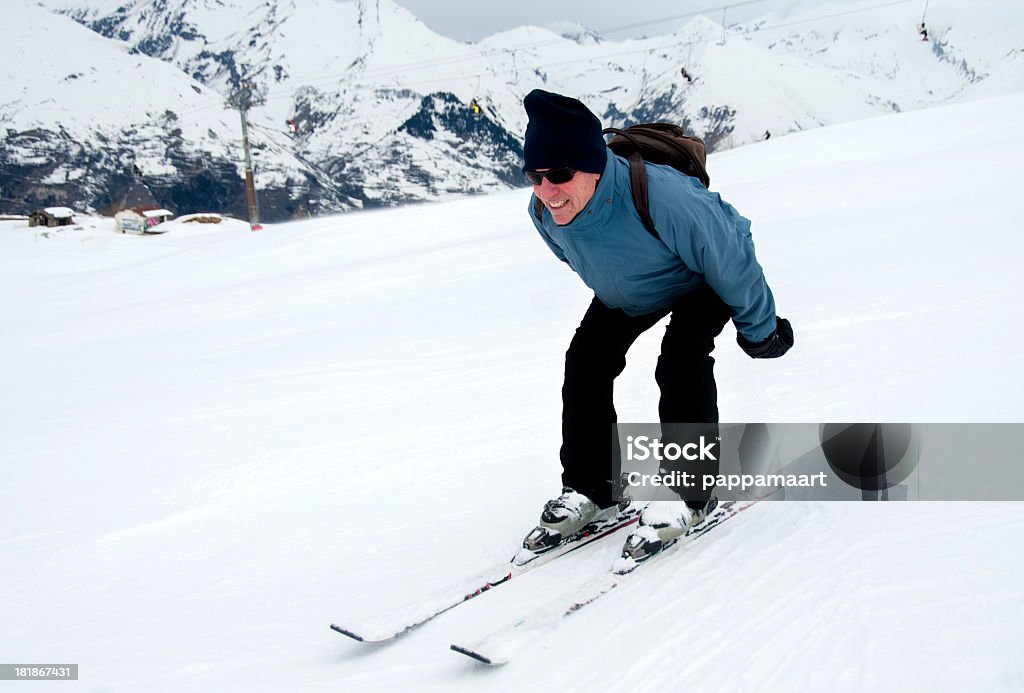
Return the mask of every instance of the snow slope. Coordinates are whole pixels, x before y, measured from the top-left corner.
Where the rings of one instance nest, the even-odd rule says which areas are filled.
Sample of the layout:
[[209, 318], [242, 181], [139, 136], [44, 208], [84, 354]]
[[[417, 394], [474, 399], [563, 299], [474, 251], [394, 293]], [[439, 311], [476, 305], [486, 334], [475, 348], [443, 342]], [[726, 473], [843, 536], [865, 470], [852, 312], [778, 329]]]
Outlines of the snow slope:
[[[18, 222], [0, 220], [0, 461], [0, 660], [81, 664], [80, 691], [717, 689], [721, 690], [1015, 690], [1024, 601], [1020, 503], [783, 503], [753, 508], [694, 551], [679, 552], [573, 617], [520, 661], [489, 671], [446, 650], [449, 641], [477, 636], [611, 564], [620, 543], [600, 544], [477, 599], [390, 646], [364, 647], [328, 630], [330, 622], [370, 614], [396, 591], [408, 600], [510, 554], [556, 486], [561, 355], [589, 299], [586, 288], [549, 253], [526, 219], [526, 191], [277, 225], [253, 234], [241, 222], [206, 228], [177, 223], [159, 237], [119, 236], [105, 219], [45, 235]], [[753, 220], [758, 252], [783, 314], [794, 322], [798, 346], [780, 361], [752, 362], [723, 334], [716, 354], [724, 421], [1020, 421], [1024, 412], [1021, 238], [1024, 93], [999, 98], [828, 127], [711, 156], [712, 187]], [[646, 421], [657, 415], [653, 371], [659, 335], [655, 328], [638, 340], [616, 393], [621, 421]]]

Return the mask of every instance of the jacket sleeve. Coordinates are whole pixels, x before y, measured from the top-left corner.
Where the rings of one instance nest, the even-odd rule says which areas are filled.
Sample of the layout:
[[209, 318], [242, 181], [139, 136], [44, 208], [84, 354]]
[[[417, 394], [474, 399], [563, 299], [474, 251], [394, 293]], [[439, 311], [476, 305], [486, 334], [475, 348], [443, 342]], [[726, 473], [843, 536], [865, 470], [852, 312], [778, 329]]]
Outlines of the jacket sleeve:
[[541, 237], [555, 255], [559, 259], [569, 265], [568, 259], [563, 251], [550, 237], [544, 227], [542, 220], [539, 220], [534, 213], [534, 204], [535, 196], [531, 196], [529, 202], [528, 213], [530, 218]]
[[736, 329], [745, 339], [755, 343], [768, 339], [776, 329], [775, 301], [756, 257], [749, 222], [717, 194], [706, 190], [695, 180], [689, 179], [684, 182], [684, 194], [664, 195], [651, 198], [668, 200], [668, 204], [659, 204], [657, 210], [652, 206], [656, 226], [663, 239], [690, 269], [702, 275], [705, 281], [731, 308]]

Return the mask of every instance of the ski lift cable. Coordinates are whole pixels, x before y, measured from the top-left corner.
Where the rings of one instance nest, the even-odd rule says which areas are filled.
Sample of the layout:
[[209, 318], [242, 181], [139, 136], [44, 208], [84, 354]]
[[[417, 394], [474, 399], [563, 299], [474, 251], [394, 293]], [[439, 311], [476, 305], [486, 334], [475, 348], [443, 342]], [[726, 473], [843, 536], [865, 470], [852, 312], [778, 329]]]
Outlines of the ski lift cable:
[[[684, 42], [675, 42], [652, 48], [626, 51], [600, 57], [604, 59], [668, 49], [684, 48], [690, 46], [719, 41], [715, 39], [703, 39]], [[411, 86], [480, 77], [482, 73], [471, 75], [454, 75], [442, 77], [435, 76], [418, 80], [404, 81], [402, 85]], [[594, 56], [586, 57], [554, 62], [546, 62], [543, 66], [564, 65], [582, 62], [594, 62]]]
[[689, 12], [656, 19], [599, 30], [598, 33], [603, 35], [605, 34], [616, 33], [649, 25], [682, 19], [693, 16], [738, 7], [765, 2], [767, 0], [746, 0], [748, 1], [706, 8]]
[[815, 22], [820, 20], [861, 13], [909, 3], [914, 0], [895, 0], [895, 1], [867, 7], [844, 11], [807, 19], [800, 20], [779, 24], [756, 28], [752, 31], [745, 33], [758, 33], [765, 30], [784, 28], [797, 25]]
[[[733, 3], [641, 22], [619, 25], [598, 30], [598, 34], [610, 34], [650, 25], [672, 21], [704, 13], [765, 2], [765, 0], [749, 0], [745, 2]], [[465, 55], [390, 66], [376, 70], [368, 70], [361, 76], [365, 79], [389, 76], [413, 70], [424, 70], [454, 63], [465, 62]], [[562, 37], [529, 42], [497, 48], [486, 49], [477, 55], [482, 58], [495, 54], [553, 45], [564, 41]], [[317, 86], [342, 80], [347, 75], [343, 73], [319, 78], [306, 83], [305, 86]]]
[[[745, 2], [716, 7], [635, 23], [615, 26], [597, 30], [599, 34], [609, 34], [653, 24], [657, 24], [697, 15], [715, 10], [759, 3], [766, 0], [748, 0]], [[419, 69], [429, 69], [446, 64], [464, 62], [464, 56], [427, 61], [421, 61], [363, 72], [362, 78], [370, 78], [390, 75], [396, 73]], [[560, 43], [564, 40], [561, 36], [555, 38], [523, 43], [499, 48], [487, 49], [480, 53], [478, 57], [485, 57], [495, 54], [513, 52], [513, 57], [516, 51], [538, 48]], [[325, 78], [333, 81], [333, 77]]]
[[[792, 26], [820, 21], [846, 15], [857, 14], [909, 3], [914, 0], [896, 0], [886, 3], [799, 20], [771, 25], [758, 26], [750, 30], [735, 32], [741, 35], [749, 35]], [[690, 47], [695, 44], [715, 42], [717, 38], [713, 40], [697, 40], [683, 43], [673, 42], [660, 46], [639, 48], [601, 56], [601, 60], [671, 48]], [[404, 71], [396, 67], [365, 73], [351, 82], [358, 83], [370, 83], [372, 78], [393, 75]], [[414, 85], [439, 81], [472, 78], [478, 78], [481, 73], [463, 74], [440, 79], [435, 76], [421, 80], [407, 81], [402, 85]], [[281, 88], [267, 91], [267, 101], [294, 98], [294, 89]], [[542, 66], [562, 65], [592, 61], [594, 56], [552, 62], [545, 62]], [[190, 115], [210, 110], [215, 110], [215, 106], [203, 106], [196, 109], [183, 111], [178, 115]], [[454, 62], [455, 58], [440, 61], [428, 62], [420, 65], [433, 67]], [[336, 75], [301, 86], [314, 86], [318, 83], [339, 81]], [[510, 50], [505, 47], [502, 51]]]
[[[840, 16], [865, 12], [892, 6], [909, 3], [914, 0], [895, 0], [895, 1], [863, 8], [834, 13], [786, 23], [759, 27], [748, 33], [754, 33], [832, 18]], [[447, 60], [419, 63], [414, 66], [398, 66], [364, 73], [356, 82], [364, 82], [371, 78], [391, 75], [404, 71], [406, 67], [420, 67], [424, 69], [454, 62], [461, 59], [445, 59]], [[648, 52], [680, 44], [674, 42], [660, 47], [647, 47], [620, 52], [600, 57], [604, 58]], [[543, 65], [558, 65], [591, 60], [592, 56], [583, 58], [554, 62], [547, 62]], [[546, 41], [533, 44], [522, 44], [519, 48], [542, 45], [551, 41]], [[681, 44], [686, 47], [692, 43], [701, 43], [707, 41], [696, 41]], [[676, 18], [690, 15], [677, 15]], [[466, 75], [473, 78], [477, 75]], [[739, 5], [731, 5], [726, 7], [734, 7]], [[759, 2], [764, 0], [752, 0]]]
[[[373, 79], [399, 74], [413, 70], [433, 68], [464, 61], [464, 56], [393, 66], [365, 72], [355, 82], [365, 83]], [[685, 14], [672, 16], [646, 22], [630, 24], [603, 30], [605, 34], [649, 24], [664, 22], [718, 9], [724, 9], [761, 2], [764, 0], [750, 0], [746, 2], [722, 6]], [[909, 2], [912, 0], [899, 0], [895, 2], [826, 15], [790, 23], [756, 28], [755, 31], [761, 31], [848, 14], [857, 13]], [[539, 47], [556, 43], [563, 39], [558, 38], [483, 51], [479, 57], [485, 57], [494, 53], [522, 50]], [[316, 87], [337, 82], [343, 79], [344, 75], [332, 75], [306, 83], [302, 86]], [[293, 98], [294, 91], [286, 87], [279, 90], [269, 90], [267, 94], [268, 98]], [[611, 57], [646, 52], [653, 49], [647, 47], [601, 57]], [[546, 64], [567, 64], [591, 59], [585, 58]], [[418, 80], [407, 84], [416, 84], [432, 80]], [[471, 74], [462, 77], [476, 77], [479, 75]]]
[[[390, 76], [411, 71], [432, 69], [436, 67], [466, 62], [466, 55], [394, 65], [374, 70], [368, 70], [361, 74], [364, 79]], [[485, 58], [491, 55], [500, 54], [529, 48], [555, 44], [563, 41], [561, 37], [542, 41], [538, 41], [491, 49], [486, 49], [477, 54], [476, 58]], [[342, 81], [347, 77], [348, 73], [327, 75], [305, 83], [304, 86], [317, 86]]]
[[[635, 23], [619, 25], [596, 30], [601, 35], [610, 34], [655, 24], [659, 24], [698, 15], [704, 13], [765, 2], [767, 0], [746, 0], [745, 2], [733, 3], [650, 20]], [[420, 68], [427, 69], [438, 65], [462, 61], [465, 57], [457, 57], [430, 61], [422, 61], [384, 68], [380, 71], [369, 71], [363, 74], [368, 77], [373, 77], [390, 74], [394, 71], [401, 71]], [[555, 38], [484, 50], [479, 54], [482, 58], [492, 54], [510, 51], [523, 50], [556, 44], [564, 41], [562, 37]]]
[[[751, 31], [737, 32], [737, 35], [747, 35], [807, 23], [815, 22], [840, 16], [864, 12], [897, 5], [906, 4], [914, 0], [896, 0], [892, 2], [860, 9], [835, 13], [796, 21], [773, 25], [757, 27]], [[718, 42], [719, 38], [714, 39], [704, 39], [681, 43], [671, 43], [655, 48], [647, 48], [627, 51], [601, 56], [602, 59], [617, 57], [633, 54], [650, 52], [656, 50], [674, 47], [684, 47], [694, 44]], [[557, 65], [562, 65], [593, 60], [592, 55], [584, 58], [576, 58], [569, 60], [545, 63], [544, 66]]]
[[925, 18], [926, 16], [929, 3], [929, 0], [925, 0], [924, 10], [923, 10], [921, 22], [922, 26], [925, 22]]

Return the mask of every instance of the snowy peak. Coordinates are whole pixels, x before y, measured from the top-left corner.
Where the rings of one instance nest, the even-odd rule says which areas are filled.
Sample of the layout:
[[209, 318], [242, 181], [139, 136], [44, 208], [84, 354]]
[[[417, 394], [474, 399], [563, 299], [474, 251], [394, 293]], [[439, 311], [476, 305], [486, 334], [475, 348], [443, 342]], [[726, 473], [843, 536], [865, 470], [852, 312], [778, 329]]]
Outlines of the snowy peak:
[[561, 36], [574, 42], [581, 45], [589, 45], [603, 42], [603, 39], [598, 32], [583, 25], [577, 22], [564, 21], [546, 24], [547, 28]]
[[703, 15], [697, 15], [689, 20], [678, 30], [671, 35], [685, 42], [688, 46], [707, 45], [723, 41], [724, 30], [721, 24]]
[[[101, 36], [67, 18], [24, 3], [8, 9], [21, 29], [0, 46], [0, 61], [22, 78], [16, 86], [18, 98], [0, 105], [0, 120], [6, 127], [0, 159], [0, 180], [7, 194], [20, 197], [25, 209], [59, 202], [78, 208], [106, 209], [142, 181], [157, 195], [160, 204], [181, 212], [199, 209], [236, 209], [244, 203], [244, 190], [235, 183], [242, 174], [238, 115], [227, 110], [222, 96], [168, 63], [133, 51], [127, 44]], [[318, 180], [317, 172], [296, 157], [285, 134], [263, 131], [255, 148], [268, 194], [266, 207], [272, 215], [279, 214], [278, 205], [289, 197], [288, 188]], [[338, 206], [353, 204], [341, 195]]]
[[[26, 123], [45, 124], [53, 121], [55, 114], [66, 129], [76, 135], [82, 134], [78, 127], [85, 124], [118, 126], [150, 120], [156, 112], [153, 105], [170, 98], [177, 102], [179, 111], [205, 111], [215, 104], [220, 108], [221, 100], [217, 94], [166, 63], [143, 56], [132, 55], [122, 42], [106, 39], [66, 18], [56, 16], [39, 8], [25, 6], [16, 10], [21, 31], [12, 34], [0, 47], [0, 56], [13, 74], [32, 75], [34, 79], [24, 79], [17, 86], [20, 96], [16, 107], [10, 103], [4, 104], [5, 114], [12, 119], [16, 113]], [[191, 130], [190, 136], [202, 137], [201, 126], [214, 127], [210, 119], [196, 118], [183, 125]], [[46, 35], [50, 43], [37, 40], [40, 35]], [[60, 51], [51, 50], [54, 44], [63, 47]], [[88, 62], [81, 59], [82, 55], [90, 56]]]

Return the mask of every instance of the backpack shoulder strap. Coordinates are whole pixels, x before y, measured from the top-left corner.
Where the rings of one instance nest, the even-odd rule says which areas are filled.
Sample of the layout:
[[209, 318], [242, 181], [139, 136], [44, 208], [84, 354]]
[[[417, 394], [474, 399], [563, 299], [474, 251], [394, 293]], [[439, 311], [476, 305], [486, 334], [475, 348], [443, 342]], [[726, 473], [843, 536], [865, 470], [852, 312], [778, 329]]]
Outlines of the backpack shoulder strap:
[[631, 191], [634, 205], [647, 231], [656, 238], [661, 240], [649, 212], [649, 202], [646, 164], [640, 153], [640, 144], [626, 131], [615, 128], [607, 128], [603, 130], [603, 134], [618, 134], [628, 139], [634, 144], [634, 148], [626, 158], [629, 162]]
[[646, 164], [638, 152], [634, 152], [629, 155], [631, 190], [634, 204], [647, 231], [656, 238], [661, 240], [650, 214], [649, 207], [648, 182]]

